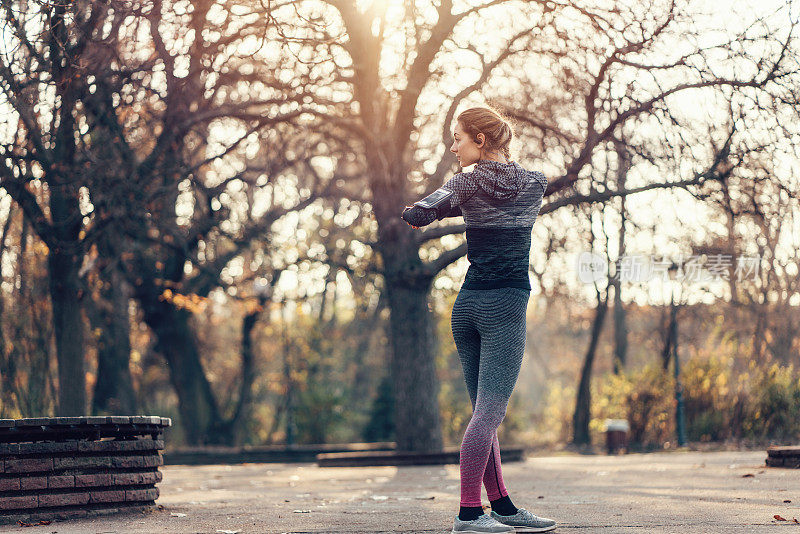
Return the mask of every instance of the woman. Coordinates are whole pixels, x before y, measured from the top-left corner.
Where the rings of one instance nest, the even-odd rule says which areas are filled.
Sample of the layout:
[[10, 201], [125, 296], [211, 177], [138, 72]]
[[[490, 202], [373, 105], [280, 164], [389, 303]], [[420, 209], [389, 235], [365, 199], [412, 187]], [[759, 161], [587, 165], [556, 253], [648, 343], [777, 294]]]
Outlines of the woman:
[[[472, 172], [457, 172], [443, 187], [403, 211], [402, 218], [416, 229], [446, 217], [463, 215], [466, 224], [467, 254], [470, 265], [452, 311], [451, 326], [473, 408], [473, 415], [467, 427], [460, 450], [461, 497], [459, 514], [455, 517], [453, 532], [491, 533], [510, 532], [543, 532], [555, 529], [555, 521], [535, 516], [523, 508], [516, 509], [509, 497], [502, 478], [497, 428], [505, 416], [508, 402], [519, 373], [525, 344], [527, 304], [531, 288], [528, 273], [532, 226], [538, 214], [548, 181], [541, 172], [526, 170], [510, 159], [509, 146], [513, 133], [508, 123], [493, 110], [479, 107], [466, 110], [458, 116], [451, 151], [457, 155], [461, 167], [477, 164]], [[491, 516], [484, 515], [481, 503], [481, 480], [485, 486], [492, 508]]]

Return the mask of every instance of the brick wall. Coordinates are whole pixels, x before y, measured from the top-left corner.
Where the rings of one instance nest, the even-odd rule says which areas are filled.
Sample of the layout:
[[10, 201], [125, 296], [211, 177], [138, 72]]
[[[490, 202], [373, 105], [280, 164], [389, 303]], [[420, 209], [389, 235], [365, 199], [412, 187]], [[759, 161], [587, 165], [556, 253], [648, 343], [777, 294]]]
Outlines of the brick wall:
[[172, 423], [169, 419], [150, 416], [122, 417], [101, 417], [0, 420], [0, 522], [82, 516], [153, 505], [159, 494], [156, 484], [163, 479], [158, 467], [163, 464], [162, 453], [164, 446], [162, 431]]

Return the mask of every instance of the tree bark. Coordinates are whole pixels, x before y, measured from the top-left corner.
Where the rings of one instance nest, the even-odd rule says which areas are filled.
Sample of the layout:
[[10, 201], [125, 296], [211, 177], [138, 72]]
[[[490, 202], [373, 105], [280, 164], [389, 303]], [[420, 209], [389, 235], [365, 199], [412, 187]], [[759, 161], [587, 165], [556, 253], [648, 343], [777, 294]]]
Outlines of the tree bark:
[[130, 336], [130, 323], [128, 314], [129, 290], [123, 276], [116, 267], [111, 266], [106, 272], [101, 281], [100, 302], [93, 303], [90, 319], [95, 329], [100, 331], [98, 342], [98, 363], [97, 376], [92, 404], [92, 414], [129, 415], [136, 414], [137, 403], [129, 366], [131, 349]]
[[59, 390], [58, 416], [86, 415], [87, 399], [84, 354], [84, 340], [81, 299], [83, 295], [82, 283], [78, 275], [84, 254], [80, 233], [83, 226], [83, 217], [79, 201], [79, 187], [82, 171], [76, 163], [75, 118], [73, 114], [79, 95], [72, 59], [63, 55], [63, 46], [57, 43], [68, 43], [66, 5], [59, 5], [54, 10], [51, 18], [48, 50], [51, 70], [60, 104], [58, 111], [59, 123], [56, 129], [53, 161], [58, 162], [46, 171], [49, 188], [49, 203], [52, 226], [51, 239], [46, 240], [48, 247], [49, 284], [58, 362]]
[[573, 438], [572, 443], [576, 445], [589, 445], [591, 441], [589, 430], [589, 424], [591, 416], [591, 392], [590, 387], [593, 363], [595, 358], [597, 346], [608, 307], [608, 297], [601, 299], [598, 291], [598, 303], [592, 327], [590, 342], [584, 359], [573, 418]]
[[[626, 365], [628, 344], [628, 333], [626, 319], [626, 313], [623, 303], [621, 292], [622, 286], [618, 263], [617, 270], [617, 275], [613, 281], [614, 295], [613, 317], [614, 321], [614, 353], [613, 370], [614, 374], [619, 374]], [[616, 181], [618, 190], [625, 190], [627, 173], [631, 165], [631, 159], [624, 143], [618, 140], [614, 142], [617, 159]], [[621, 196], [620, 201], [620, 215], [621, 219], [619, 232], [618, 249], [618, 257], [623, 260], [626, 249], [625, 245], [627, 212], [626, 207], [626, 196]]]
[[387, 302], [390, 311], [389, 324], [389, 338], [392, 351], [390, 365], [397, 449], [408, 451], [440, 451], [443, 446], [438, 399], [439, 383], [435, 368], [434, 317], [428, 305], [428, 296], [433, 278], [421, 260], [411, 227], [400, 219], [397, 201], [390, 203], [387, 199], [398, 199], [402, 196], [391, 189], [392, 184], [402, 183], [402, 180], [390, 180], [386, 192], [378, 197], [384, 201], [375, 203], [375, 212], [378, 223], [378, 234]]
[[[222, 424], [223, 431], [221, 437], [227, 445], [236, 445], [241, 443], [245, 432], [244, 422], [247, 421], [252, 401], [252, 387], [257, 375], [255, 363], [255, 353], [253, 345], [253, 332], [268, 300], [267, 293], [258, 296], [258, 307], [246, 314], [242, 322], [242, 346], [241, 350], [242, 366], [242, 375], [239, 396], [232, 417]], [[270, 291], [277, 281], [278, 276], [275, 274]]]
[[[68, 176], [57, 174], [52, 179], [50, 193], [50, 208], [52, 220], [52, 233], [46, 241], [49, 247], [48, 260], [49, 289], [51, 301], [58, 367], [59, 387], [57, 412], [58, 416], [77, 416], [86, 414], [87, 400], [84, 354], [84, 327], [82, 313], [83, 284], [78, 274], [82, 261], [83, 253], [79, 238], [83, 218], [80, 211], [77, 190]], [[62, 115], [70, 115], [65, 110]], [[63, 151], [71, 152], [71, 148]]]
[[627, 359], [627, 348], [628, 344], [627, 339], [628, 335], [626, 319], [626, 312], [622, 303], [620, 282], [619, 281], [614, 284], [614, 306], [613, 310], [614, 326], [614, 355], [613, 370], [614, 374], [618, 374], [625, 368]]
[[438, 399], [439, 385], [435, 368], [435, 347], [433, 341], [432, 325], [434, 320], [427, 303], [429, 284], [423, 282], [417, 286], [409, 286], [387, 278], [387, 294], [390, 311], [390, 336], [392, 351], [391, 371], [395, 411], [397, 449], [407, 451], [437, 451], [443, 448]]
[[[11, 418], [11, 408], [13, 404], [13, 388], [16, 372], [13, 344], [6, 339], [4, 329], [6, 306], [6, 298], [0, 293], [0, 418]], [[0, 238], [0, 265], [2, 265], [6, 247], [6, 243], [12, 221], [15, 216], [15, 205], [11, 204], [7, 213]], [[0, 274], [0, 283], [3, 279], [2, 274]], [[22, 261], [22, 253], [19, 260]]]
[[664, 344], [661, 355], [662, 367], [664, 371], [668, 370], [671, 358], [673, 338], [673, 326], [676, 321], [676, 316], [677, 306], [671, 305], [669, 309], [669, 318], [666, 327], [666, 332], [664, 336]]
[[159, 298], [161, 294], [155, 287], [149, 289], [139, 286], [136, 290], [146, 323], [156, 336], [154, 350], [162, 355], [167, 362], [171, 382], [177, 394], [179, 411], [187, 443], [194, 445], [225, 442], [225, 436], [220, 435], [219, 428], [220, 420], [218, 406], [202, 366], [195, 335], [189, 323], [191, 312]]
[[76, 255], [57, 250], [51, 250], [48, 258], [49, 272], [49, 284], [58, 362], [59, 388], [57, 414], [61, 416], [74, 416], [85, 415], [87, 402], [84, 354], [84, 341], [81, 303], [79, 296], [81, 286], [78, 274], [79, 266]]

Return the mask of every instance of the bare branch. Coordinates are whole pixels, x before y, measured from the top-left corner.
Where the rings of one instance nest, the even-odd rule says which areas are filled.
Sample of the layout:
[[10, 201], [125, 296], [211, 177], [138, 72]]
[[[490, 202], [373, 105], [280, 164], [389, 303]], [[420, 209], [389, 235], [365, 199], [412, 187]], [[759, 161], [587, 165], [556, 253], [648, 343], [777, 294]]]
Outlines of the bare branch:
[[399, 145], [398, 152], [402, 152], [409, 139], [410, 132], [413, 128], [413, 123], [418, 100], [423, 88], [430, 77], [430, 65], [442, 45], [452, 32], [460, 17], [451, 14], [452, 0], [443, 0], [438, 7], [438, 19], [427, 41], [419, 45], [416, 57], [407, 75], [407, 83], [405, 89], [401, 91], [400, 102], [394, 121], [393, 138]]
[[[449, 129], [455, 115], [455, 111], [462, 100], [484, 85], [493, 71], [504, 61], [510, 57], [525, 50], [524, 46], [517, 50], [513, 50], [513, 45], [523, 37], [530, 34], [532, 29], [528, 28], [517, 33], [509, 40], [508, 45], [492, 62], [485, 63], [483, 56], [479, 54], [483, 67], [480, 77], [472, 84], [462, 89], [453, 99], [445, 116], [443, 135], [443, 142], [446, 147], [450, 144], [451, 133]], [[427, 196], [440, 186], [445, 176], [453, 167], [453, 161], [447, 149], [445, 150], [438, 163], [434, 173], [426, 177], [428, 184], [423, 196]]]
[[13, 172], [4, 164], [0, 164], [0, 173], [3, 177], [0, 180], [0, 187], [4, 188], [14, 200], [22, 209], [26, 217], [32, 225], [37, 234], [41, 240], [51, 248], [54, 244], [54, 234], [53, 229], [46, 216], [33, 193], [26, 188], [24, 184], [14, 177]]
[[446, 267], [459, 259], [467, 253], [467, 243], [465, 242], [453, 249], [448, 250], [444, 252], [436, 259], [430, 262], [423, 264], [423, 271], [428, 277], [433, 277]]
[[457, 225], [440, 226], [423, 230], [415, 235], [418, 244], [422, 244], [427, 241], [439, 238], [448, 235], [457, 234], [465, 232], [466, 228], [466, 224], [455, 224]]

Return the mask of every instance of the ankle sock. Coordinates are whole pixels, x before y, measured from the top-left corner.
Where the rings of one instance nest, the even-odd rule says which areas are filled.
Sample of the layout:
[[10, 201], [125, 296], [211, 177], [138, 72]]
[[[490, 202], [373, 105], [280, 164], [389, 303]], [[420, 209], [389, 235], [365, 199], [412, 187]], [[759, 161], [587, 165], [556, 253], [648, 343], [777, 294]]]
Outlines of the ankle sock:
[[507, 516], [516, 514], [518, 510], [513, 504], [509, 497], [506, 495], [496, 500], [490, 501], [491, 506], [493, 511], [501, 515], [505, 515]]
[[476, 519], [484, 513], [482, 506], [474, 507], [469, 507], [461, 506], [460, 511], [458, 517], [461, 521], [470, 521]]

